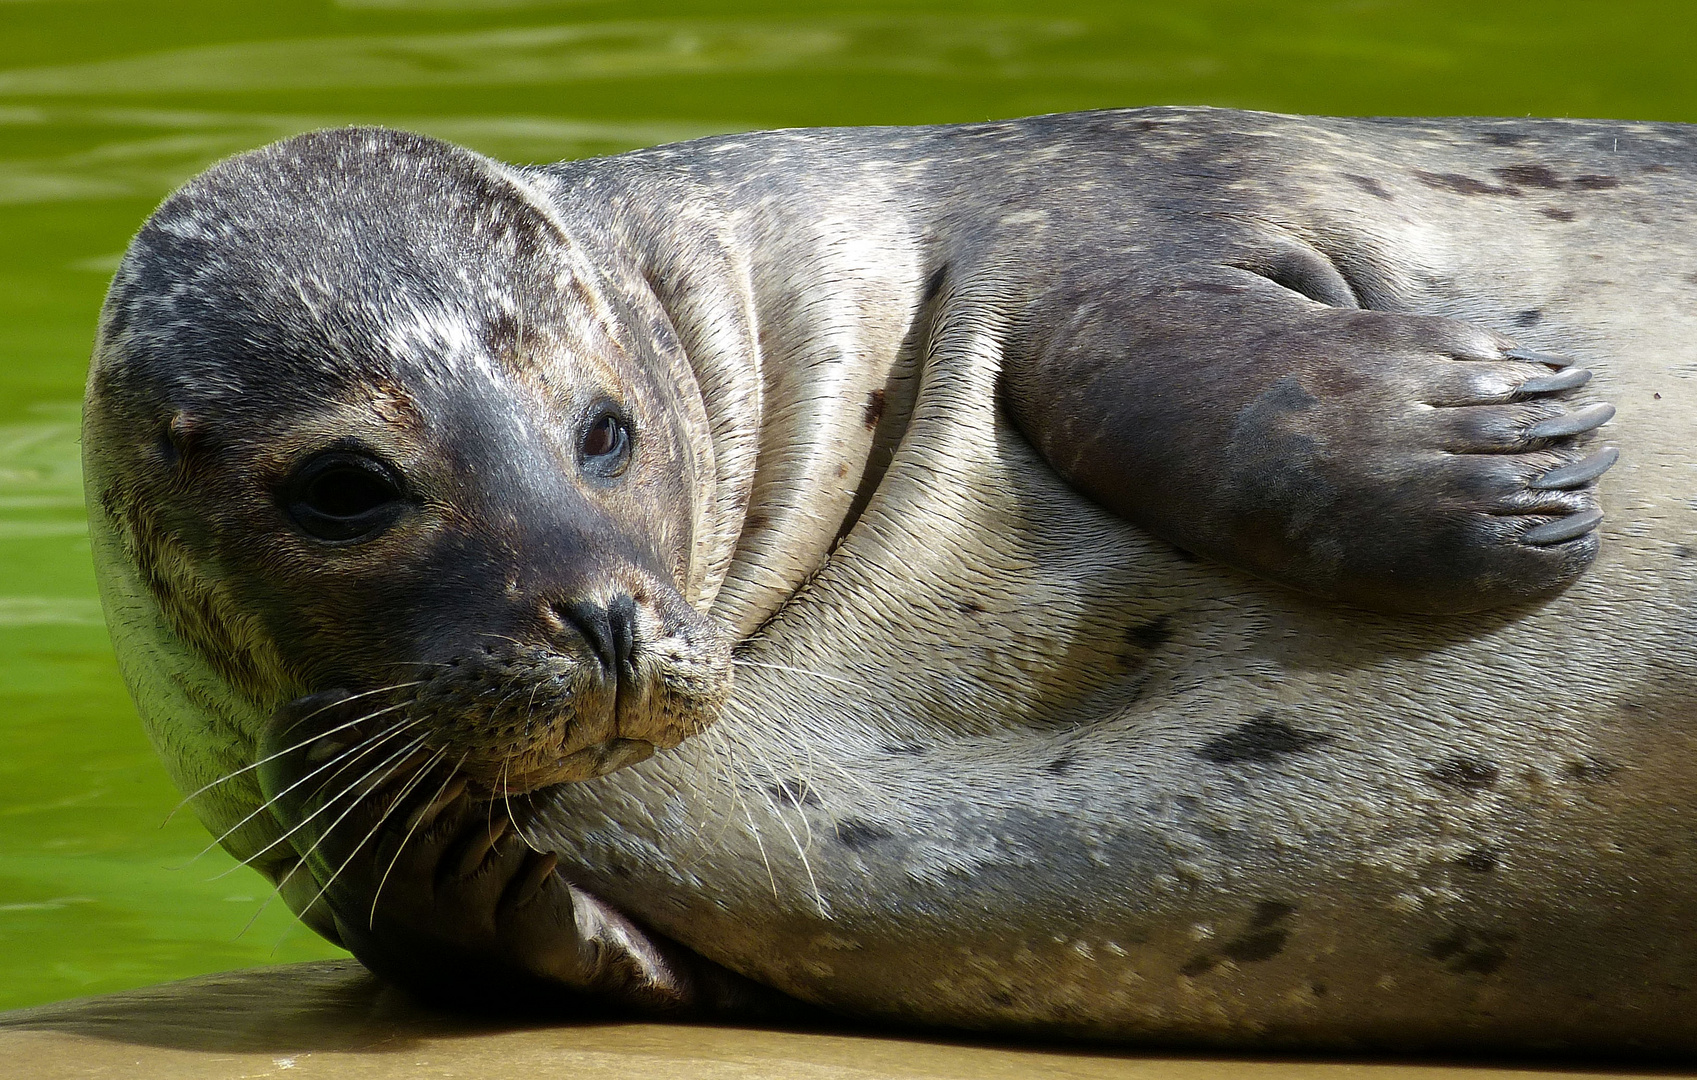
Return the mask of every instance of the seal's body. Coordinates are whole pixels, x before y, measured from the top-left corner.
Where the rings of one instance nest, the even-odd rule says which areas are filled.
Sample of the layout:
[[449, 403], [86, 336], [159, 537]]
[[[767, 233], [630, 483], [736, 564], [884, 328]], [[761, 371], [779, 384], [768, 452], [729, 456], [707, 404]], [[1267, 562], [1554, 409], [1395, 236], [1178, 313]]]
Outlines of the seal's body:
[[[1197, 110], [1146, 110], [940, 129], [757, 133], [527, 171], [444, 165], [426, 142], [371, 131], [307, 136], [198, 180], [155, 215], [113, 286], [91, 383], [87, 465], [102, 585], [121, 659], [158, 746], [229, 848], [273, 874], [296, 909], [379, 968], [419, 983], [522, 979], [644, 1002], [764, 1010], [760, 986], [840, 1012], [928, 1024], [1223, 1044], [1697, 1047], [1684, 996], [1697, 975], [1697, 853], [1690, 711], [1696, 578], [1689, 542], [1697, 133], [1683, 126], [1541, 121], [1319, 121]], [[425, 256], [323, 239], [366, 236], [404, 184], [455, 187], [457, 267], [483, 242], [493, 254], [406, 297]], [[1620, 411], [1600, 550], [1594, 482], [1612, 455], [1583, 444], [1604, 413], [1566, 397], [1584, 382], [1555, 352], [1582, 359]], [[254, 187], [314, 201], [306, 213], [232, 210]], [[503, 817], [546, 857], [501, 841]], [[448, 242], [419, 229], [431, 260]]]

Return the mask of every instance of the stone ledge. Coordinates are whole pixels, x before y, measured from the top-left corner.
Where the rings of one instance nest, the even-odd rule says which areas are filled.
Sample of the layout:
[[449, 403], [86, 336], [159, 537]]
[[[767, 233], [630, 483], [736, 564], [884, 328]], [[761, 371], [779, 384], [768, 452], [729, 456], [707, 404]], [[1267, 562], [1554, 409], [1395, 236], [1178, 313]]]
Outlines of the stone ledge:
[[1519, 1068], [1492, 1063], [1470, 1066], [1393, 1062], [1195, 1056], [1079, 1048], [1069, 1050], [928, 1040], [851, 1031], [822, 1033], [622, 1022], [531, 1026], [463, 1018], [426, 1009], [385, 987], [352, 961], [333, 961], [225, 973], [121, 993], [0, 1014], [0, 1074], [18, 1080], [124, 1077], [128, 1080], [224, 1080], [261, 1077], [379, 1080], [392, 1077], [485, 1080], [512, 1077], [582, 1080], [1073, 1080], [1514, 1080], [1693, 1075], [1659, 1069]]

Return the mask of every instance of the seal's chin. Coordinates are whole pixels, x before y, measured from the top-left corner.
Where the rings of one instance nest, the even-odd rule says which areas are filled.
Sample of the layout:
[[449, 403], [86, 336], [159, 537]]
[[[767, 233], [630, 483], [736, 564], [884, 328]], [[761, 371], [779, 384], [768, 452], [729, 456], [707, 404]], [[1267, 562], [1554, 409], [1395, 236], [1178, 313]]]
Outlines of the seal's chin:
[[597, 778], [645, 760], [653, 754], [656, 748], [654, 743], [642, 739], [614, 738], [572, 753], [558, 763], [560, 781]]

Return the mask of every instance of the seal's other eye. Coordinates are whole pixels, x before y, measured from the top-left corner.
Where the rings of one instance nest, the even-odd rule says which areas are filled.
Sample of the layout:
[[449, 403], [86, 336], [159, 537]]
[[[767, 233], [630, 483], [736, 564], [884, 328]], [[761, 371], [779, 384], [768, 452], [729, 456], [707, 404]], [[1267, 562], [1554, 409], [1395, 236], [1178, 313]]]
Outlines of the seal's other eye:
[[622, 471], [628, 459], [630, 446], [629, 425], [611, 405], [603, 405], [594, 411], [581, 439], [579, 451], [585, 470], [604, 476], [612, 476]]
[[297, 467], [283, 486], [282, 499], [285, 511], [306, 533], [322, 541], [337, 543], [370, 538], [393, 524], [404, 507], [402, 487], [394, 471], [383, 462], [364, 454], [338, 450], [314, 455]]

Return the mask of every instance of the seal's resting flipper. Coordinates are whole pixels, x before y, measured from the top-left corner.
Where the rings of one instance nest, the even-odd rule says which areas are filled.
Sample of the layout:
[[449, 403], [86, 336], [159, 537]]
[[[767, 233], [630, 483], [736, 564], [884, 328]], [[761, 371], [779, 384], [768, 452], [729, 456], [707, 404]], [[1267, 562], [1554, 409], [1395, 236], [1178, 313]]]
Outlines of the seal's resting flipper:
[[533, 849], [523, 835], [528, 799], [475, 799], [464, 782], [400, 728], [384, 729], [362, 698], [332, 691], [295, 700], [272, 717], [259, 751], [259, 777], [270, 809], [300, 861], [282, 860], [290, 879], [280, 889], [305, 923], [350, 950], [367, 968], [427, 999], [454, 1006], [538, 1013], [624, 1012], [760, 1021], [800, 1018], [807, 1006], [736, 974], [645, 928], [563, 877], [553, 855]]
[[1601, 515], [1593, 484], [1618, 458], [1617, 450], [1591, 445], [1595, 430], [1613, 415], [1613, 406], [1572, 401], [1591, 376], [1559, 356], [1529, 351], [1490, 331], [1443, 317], [1360, 309], [1330, 264], [1311, 273], [1270, 276], [1237, 266], [1185, 266], [1116, 292], [1097, 283], [1050, 290], [1033, 306], [1008, 343], [1003, 389], [1012, 418], [1059, 473], [1091, 498], [1190, 551], [1320, 596], [1380, 610], [1452, 614], [1504, 606], [1554, 593], [1572, 583], [1595, 558]]

